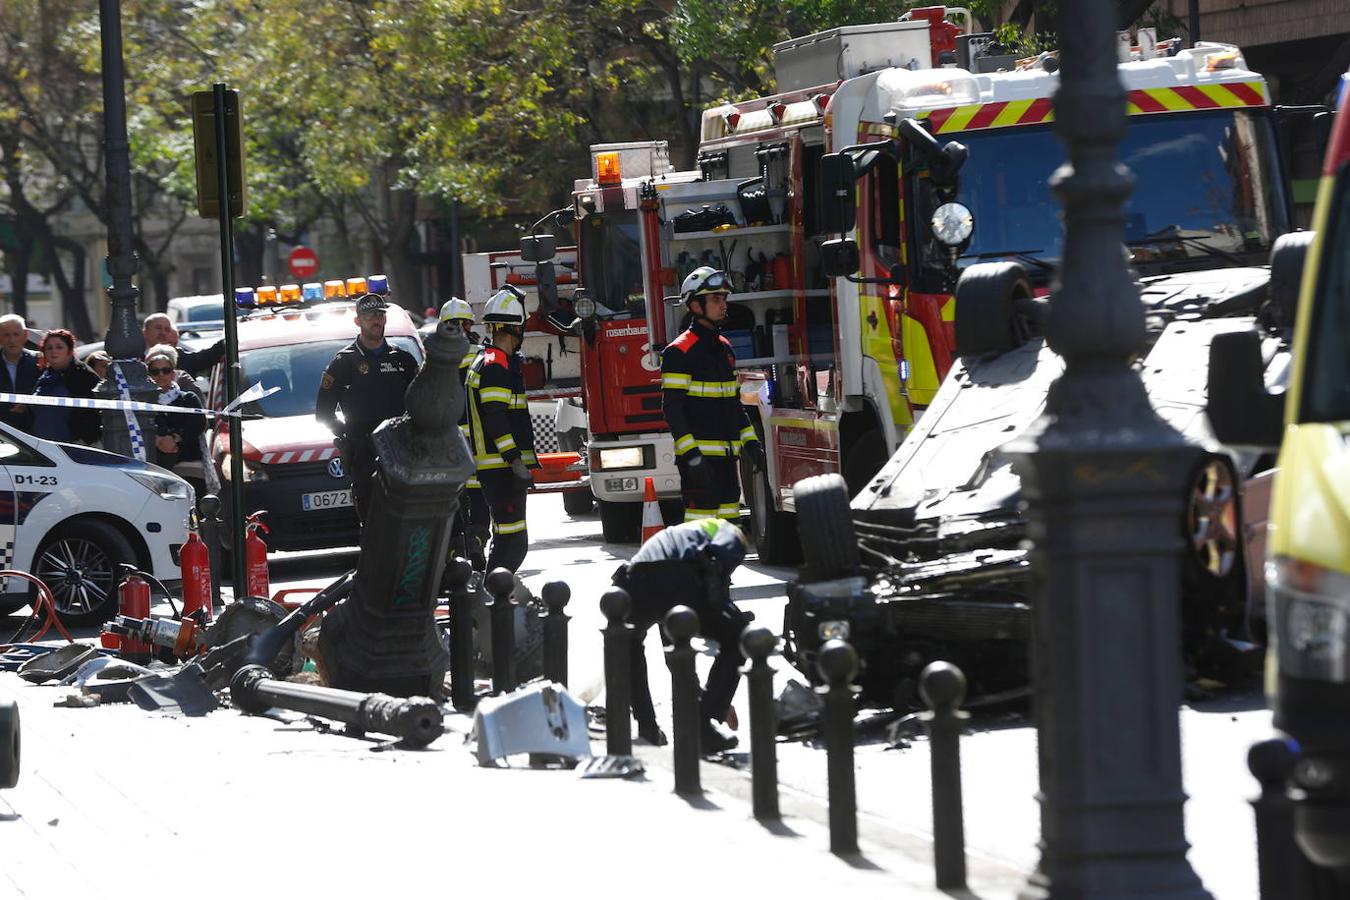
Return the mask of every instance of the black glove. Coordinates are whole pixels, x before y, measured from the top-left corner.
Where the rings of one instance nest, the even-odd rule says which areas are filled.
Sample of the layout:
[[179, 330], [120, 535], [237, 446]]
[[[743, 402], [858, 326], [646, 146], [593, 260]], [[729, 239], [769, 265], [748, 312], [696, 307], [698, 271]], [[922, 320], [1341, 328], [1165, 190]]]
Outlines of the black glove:
[[754, 471], [759, 472], [765, 472], [766, 460], [764, 449], [758, 440], [753, 440], [743, 444], [742, 453], [750, 463]]
[[691, 487], [708, 488], [710, 478], [703, 456], [698, 450], [692, 451], [686, 464], [686, 469]]

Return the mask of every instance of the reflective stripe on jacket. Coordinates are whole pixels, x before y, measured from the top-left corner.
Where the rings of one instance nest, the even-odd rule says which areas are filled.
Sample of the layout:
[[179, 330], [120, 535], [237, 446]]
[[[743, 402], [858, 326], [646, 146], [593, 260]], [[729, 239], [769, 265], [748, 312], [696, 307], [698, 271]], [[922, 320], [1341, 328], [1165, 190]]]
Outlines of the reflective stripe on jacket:
[[696, 449], [706, 456], [737, 456], [745, 442], [758, 439], [739, 399], [739, 385], [734, 368], [735, 358], [729, 340], [717, 333], [695, 322], [666, 347], [662, 354], [662, 382], [663, 412], [671, 430], [677, 455], [682, 457]]
[[537, 464], [534, 448], [533, 434], [521, 370], [522, 359], [519, 354], [508, 355], [495, 346], [487, 346], [479, 353], [470, 366], [465, 380], [470, 444], [479, 470], [504, 468], [521, 458], [528, 466]]

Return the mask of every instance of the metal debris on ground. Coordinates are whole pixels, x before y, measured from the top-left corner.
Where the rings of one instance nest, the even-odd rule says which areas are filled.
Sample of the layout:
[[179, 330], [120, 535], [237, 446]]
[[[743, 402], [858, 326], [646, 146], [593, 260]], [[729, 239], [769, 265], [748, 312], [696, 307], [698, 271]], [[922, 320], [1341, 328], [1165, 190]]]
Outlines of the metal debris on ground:
[[589, 758], [582, 763], [578, 770], [579, 777], [584, 779], [625, 778], [643, 775], [645, 771], [644, 765], [639, 758], [632, 756], [602, 756]]
[[534, 681], [504, 696], [482, 699], [475, 709], [473, 729], [469, 737], [477, 741], [476, 754], [480, 765], [488, 766], [517, 754], [538, 754], [578, 760], [591, 756], [585, 707], [571, 696], [563, 686], [547, 681]]
[[78, 644], [66, 644], [49, 652], [34, 656], [19, 666], [18, 671], [19, 677], [31, 683], [40, 684], [50, 681], [62, 679], [74, 672], [83, 664], [102, 655], [99, 649], [88, 645]]

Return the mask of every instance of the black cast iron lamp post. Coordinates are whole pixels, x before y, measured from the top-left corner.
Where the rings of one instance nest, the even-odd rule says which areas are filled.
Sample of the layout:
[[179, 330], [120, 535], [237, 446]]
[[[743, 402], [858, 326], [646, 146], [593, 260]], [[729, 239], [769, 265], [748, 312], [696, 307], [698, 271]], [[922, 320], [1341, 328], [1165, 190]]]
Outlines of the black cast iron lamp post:
[[[133, 247], [131, 180], [123, 63], [123, 49], [119, 0], [99, 0], [105, 137], [106, 198], [108, 219], [108, 246], [107, 267], [112, 283], [107, 292], [112, 305], [110, 323], [105, 338], [105, 349], [112, 357], [133, 400], [153, 401], [159, 391], [148, 377], [142, 358], [145, 348], [138, 320], [139, 291], [133, 282], [139, 266]], [[104, 411], [103, 447], [125, 455], [143, 455], [154, 434], [148, 415], [130, 416], [120, 411]], [[120, 399], [122, 387], [110, 366], [109, 376], [95, 391], [102, 398]], [[133, 443], [131, 421], [137, 422], [139, 446]]]
[[1183, 542], [1180, 526], [1184, 488], [1199, 452], [1157, 416], [1130, 361], [1145, 338], [1144, 309], [1121, 254], [1125, 201], [1134, 185], [1116, 154], [1126, 128], [1125, 93], [1118, 75], [1113, 4], [1106, 0], [1067, 0], [1059, 5], [1060, 83], [1054, 98], [1056, 127], [1069, 157], [1052, 178], [1052, 187], [1064, 206], [1065, 248], [1045, 328], [1048, 345], [1065, 360], [1065, 373], [1051, 386], [1043, 417], [1006, 447], [1021, 475], [1033, 550], [1033, 677], [1036, 694], [1042, 822], [1041, 861], [1020, 895], [1024, 900], [1145, 897], [1197, 900], [1210, 897], [1186, 859], [1178, 713], [1182, 684], [1178, 599]]

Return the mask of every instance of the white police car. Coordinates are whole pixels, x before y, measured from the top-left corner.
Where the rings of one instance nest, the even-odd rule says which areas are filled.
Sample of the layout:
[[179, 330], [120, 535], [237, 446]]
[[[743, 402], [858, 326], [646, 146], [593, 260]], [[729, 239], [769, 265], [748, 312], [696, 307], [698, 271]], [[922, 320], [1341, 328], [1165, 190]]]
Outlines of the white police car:
[[[117, 565], [125, 562], [153, 575], [171, 589], [182, 581], [177, 562], [194, 496], [189, 483], [162, 468], [95, 448], [41, 440], [0, 423], [0, 568], [30, 572], [45, 582], [53, 593], [59, 616], [68, 624], [95, 624], [109, 619], [117, 610]], [[10, 577], [0, 584], [0, 615], [29, 603], [29, 584]]]

